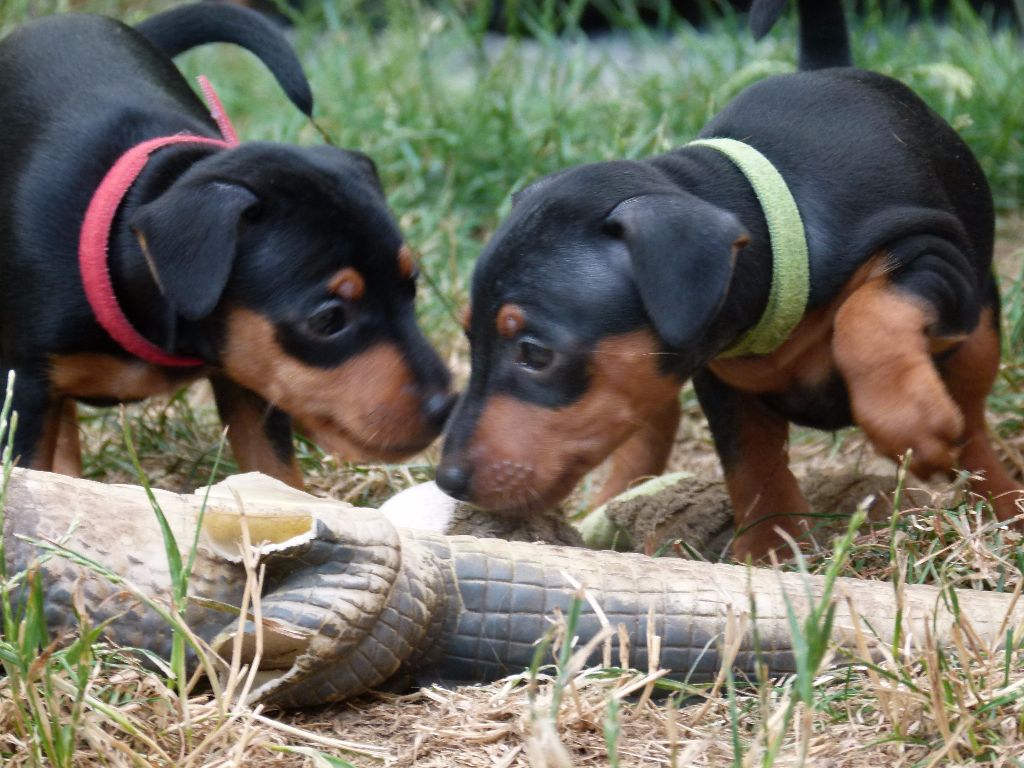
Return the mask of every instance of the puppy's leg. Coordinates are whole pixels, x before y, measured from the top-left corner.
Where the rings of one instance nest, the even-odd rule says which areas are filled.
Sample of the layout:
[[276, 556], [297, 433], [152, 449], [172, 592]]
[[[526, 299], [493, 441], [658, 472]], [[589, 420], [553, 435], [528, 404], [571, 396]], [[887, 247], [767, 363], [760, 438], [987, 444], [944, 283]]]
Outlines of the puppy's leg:
[[[13, 457], [18, 466], [47, 471], [52, 469], [53, 454], [59, 425], [59, 402], [51, 400], [49, 383], [44, 376], [35, 375], [30, 369], [14, 368], [15, 378], [12, 406], [12, 411], [17, 414], [17, 422], [13, 437]], [[10, 368], [0, 363], [0, 387], [5, 386]], [[4, 445], [0, 442], [0, 450], [5, 449]]]
[[933, 345], [938, 341], [928, 335], [938, 322], [938, 312], [928, 300], [882, 277], [871, 280], [854, 292], [836, 314], [833, 348], [836, 364], [847, 383], [854, 420], [864, 431], [880, 454], [896, 460], [912, 449], [910, 470], [923, 478], [951, 471], [958, 457], [965, 424], [964, 417], [941, 380], [932, 358]]
[[663, 472], [673, 445], [681, 416], [681, 407], [678, 397], [674, 397], [654, 413], [649, 421], [642, 425], [613, 453], [611, 470], [599, 493], [594, 497], [593, 506], [598, 506], [626, 489], [637, 479], [658, 475]]
[[296, 488], [303, 488], [302, 476], [295, 458], [290, 417], [251, 391], [221, 376], [210, 377], [221, 422], [228, 427], [228, 438], [241, 472], [259, 471], [276, 478]]
[[770, 551], [788, 552], [788, 546], [775, 529], [781, 529], [795, 538], [801, 537], [809, 528], [809, 506], [789, 468], [788, 445], [789, 424], [786, 419], [770, 410], [758, 397], [730, 388], [705, 369], [693, 379], [700, 403], [709, 422], [733, 507], [736, 532], [733, 544], [733, 557], [739, 561], [764, 559]]
[[51, 470], [58, 473], [78, 478], [82, 473], [82, 460], [79, 434], [76, 402], [70, 398], [65, 398], [60, 401], [57, 432]]
[[961, 466], [972, 473], [980, 475], [981, 479], [973, 482], [972, 487], [975, 492], [990, 499], [999, 519], [1004, 520], [1017, 516], [1022, 511], [1018, 504], [1024, 488], [1009, 475], [992, 446], [985, 419], [986, 400], [998, 371], [1001, 350], [998, 329], [997, 309], [990, 307], [983, 310], [978, 326], [953, 354], [940, 364], [944, 379], [951, 394], [963, 414], [965, 426], [960, 457]]

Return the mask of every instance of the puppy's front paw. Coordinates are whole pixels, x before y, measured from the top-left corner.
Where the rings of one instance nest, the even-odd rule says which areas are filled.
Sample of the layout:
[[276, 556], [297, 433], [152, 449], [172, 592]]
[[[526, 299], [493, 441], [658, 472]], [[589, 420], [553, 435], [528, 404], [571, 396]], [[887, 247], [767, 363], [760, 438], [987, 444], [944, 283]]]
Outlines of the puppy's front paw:
[[[794, 557], [793, 542], [799, 544], [806, 540], [812, 525], [811, 519], [800, 515], [786, 516], [771, 516], [759, 523], [755, 522], [752, 526], [738, 532], [732, 543], [732, 556], [738, 562], [762, 563], [769, 561], [773, 552], [778, 561], [788, 561]], [[788, 538], [783, 536], [782, 532], [788, 533]]]
[[764, 530], [760, 527], [755, 531], [748, 531], [737, 535], [733, 541], [731, 550], [733, 559], [739, 563], [749, 562], [753, 564], [762, 563], [768, 560], [770, 552], [775, 552], [779, 560], [786, 561], [793, 555], [788, 543], [775, 530], [768, 530], [768, 526], [763, 526]]
[[964, 429], [963, 415], [951, 398], [930, 361], [920, 361], [895, 371], [891, 366], [882, 369], [860, 382], [851, 382], [851, 398], [855, 420], [865, 432], [878, 452], [898, 462], [908, 451], [912, 452], [909, 468], [918, 477], [925, 478], [950, 471], [958, 461]]

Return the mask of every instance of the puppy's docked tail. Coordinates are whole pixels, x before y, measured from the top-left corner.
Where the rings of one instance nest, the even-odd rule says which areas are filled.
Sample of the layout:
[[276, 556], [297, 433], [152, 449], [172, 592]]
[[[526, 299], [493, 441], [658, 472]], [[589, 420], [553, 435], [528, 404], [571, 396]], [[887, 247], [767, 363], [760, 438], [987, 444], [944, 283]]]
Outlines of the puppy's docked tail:
[[[798, 0], [799, 28], [799, 70], [809, 70], [847, 66], [853, 64], [842, 0]], [[770, 31], [788, 4], [788, 0], [753, 0], [750, 11], [749, 23], [755, 40], [759, 40]]]
[[291, 45], [280, 30], [262, 14], [244, 7], [220, 3], [202, 2], [178, 7], [153, 16], [136, 25], [135, 29], [170, 59], [192, 48], [209, 43], [231, 43], [246, 49], [258, 57], [269, 69], [293, 104], [311, 119], [313, 108], [313, 97], [307, 77]]

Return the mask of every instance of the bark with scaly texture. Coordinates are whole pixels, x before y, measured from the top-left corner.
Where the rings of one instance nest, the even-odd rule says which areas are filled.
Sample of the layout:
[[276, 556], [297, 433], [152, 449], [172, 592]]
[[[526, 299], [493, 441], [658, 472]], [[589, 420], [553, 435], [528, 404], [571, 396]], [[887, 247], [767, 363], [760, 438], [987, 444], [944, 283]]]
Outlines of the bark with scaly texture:
[[[692, 680], [707, 679], [718, 670], [725, 635], [734, 632], [740, 649], [731, 663], [739, 671], [752, 675], [759, 660], [774, 674], [794, 671], [786, 601], [801, 618], [821, 598], [823, 580], [766, 570], [672, 559], [397, 530], [378, 512], [308, 496], [261, 476], [241, 475], [214, 487], [203, 522], [187, 617], [194, 630], [216, 648], [229, 649], [238, 619], [222, 606], [239, 604], [246, 576], [240, 561], [241, 509], [267, 570], [262, 606], [265, 645], [259, 685], [250, 698], [282, 706], [304, 706], [340, 700], [394, 681], [483, 681], [520, 671], [531, 662], [535, 642], [548, 628], [555, 608], [567, 613], [576, 592], [569, 579], [582, 583], [613, 625], [623, 624], [629, 633], [631, 665], [646, 669], [649, 611], [661, 640], [660, 666]], [[170, 579], [158, 524], [141, 488], [110, 485], [17, 469], [8, 488], [4, 531], [9, 573], [22, 569], [42, 554], [32, 539], [57, 540], [111, 569], [157, 600], [168, 601]], [[124, 589], [62, 557], [47, 554], [39, 567], [45, 581], [47, 619], [54, 630], [73, 628], [72, 594], [79, 589], [96, 620], [116, 616], [107, 633], [113, 642], [168, 654], [171, 634], [156, 613], [128, 597]], [[911, 654], [924, 643], [927, 626], [938, 643], [948, 642], [954, 624], [967, 625], [993, 649], [1024, 619], [1024, 611], [1006, 594], [959, 592], [959, 615], [952, 612], [947, 595], [933, 587], [909, 586], [902, 591], [902, 647]], [[839, 578], [833, 641], [846, 649], [855, 646], [854, 606], [865, 636], [891, 642], [898, 610], [892, 584]], [[156, 492], [182, 550], [191, 546], [203, 497]], [[601, 629], [597, 614], [586, 604], [577, 630], [582, 642]], [[245, 626], [247, 649], [252, 647], [253, 626]]]

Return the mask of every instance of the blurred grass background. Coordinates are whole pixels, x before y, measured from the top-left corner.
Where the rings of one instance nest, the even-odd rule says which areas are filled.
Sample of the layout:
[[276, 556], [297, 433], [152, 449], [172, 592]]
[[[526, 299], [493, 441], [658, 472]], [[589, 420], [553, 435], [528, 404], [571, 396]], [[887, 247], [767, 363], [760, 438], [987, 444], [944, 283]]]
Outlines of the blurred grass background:
[[[490, 6], [486, 0], [385, 0], [379, 3], [329, 0], [307, 4], [305, 13], [286, 7], [294, 25], [290, 33], [313, 84], [318, 116], [338, 143], [368, 152], [378, 164], [394, 210], [439, 285], [458, 305], [464, 302], [467, 276], [484, 240], [507, 210], [509, 194], [538, 177], [571, 164], [617, 157], [637, 158], [668, 150], [690, 139], [733, 95], [758, 78], [793, 69], [796, 24], [792, 14], [764, 42], [753, 42], [743, 19], [727, 10], [699, 31], [675, 18], [666, 4], [661, 25], [641, 25], [626, 2], [607, 2], [617, 26], [615, 33], [588, 38], [538, 1], [536, 14], [523, 2], [524, 27], [534, 30], [530, 38], [487, 34]], [[931, 22], [927, 13], [913, 23], [899, 4], [868, 2], [865, 12], [850, 17], [856, 62], [906, 81], [959, 130], [983, 163], [1000, 210], [1013, 218], [1019, 213], [1024, 186], [1024, 100], [1018, 97], [1024, 77], [1024, 53], [1016, 30], [990, 27], [962, 2], [954, 2], [946, 23]], [[230, 46], [211, 46], [179, 58], [179, 65], [191, 76], [203, 72], [212, 77], [244, 138], [315, 144], [320, 138], [278, 90], [272, 78], [252, 56]], [[115, 0], [5, 0], [4, 30], [30, 16], [72, 10], [106, 13], [133, 22], [170, 3]], [[437, 297], [423, 293], [422, 310], [427, 327], [441, 346], [451, 346], [454, 330]], [[558, 37], [549, 30], [568, 26]]]

